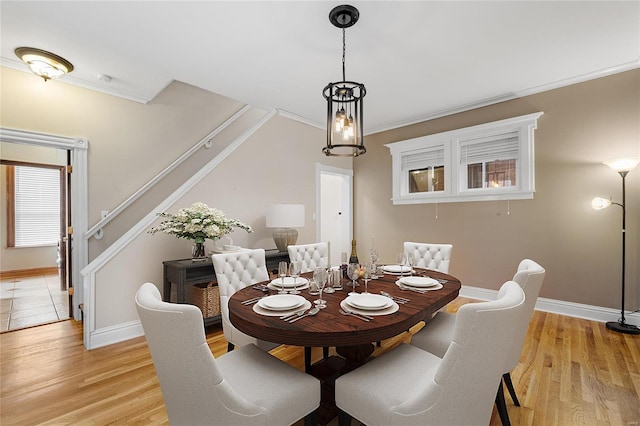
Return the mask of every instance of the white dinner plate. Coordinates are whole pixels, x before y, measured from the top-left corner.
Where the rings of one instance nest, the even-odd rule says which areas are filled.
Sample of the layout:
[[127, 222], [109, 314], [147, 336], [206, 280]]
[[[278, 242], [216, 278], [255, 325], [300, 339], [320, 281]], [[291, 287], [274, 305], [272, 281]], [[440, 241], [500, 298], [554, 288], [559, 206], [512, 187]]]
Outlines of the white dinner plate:
[[412, 268], [410, 266], [404, 265], [386, 265], [382, 267], [384, 271], [387, 272], [396, 274], [405, 273], [411, 272]]
[[397, 282], [396, 280], [396, 285], [401, 288], [403, 288], [400, 286], [405, 286], [405, 288], [410, 289], [415, 289], [415, 290], [420, 292], [429, 291], [433, 291], [438, 290], [443, 288], [443, 285], [439, 283], [436, 285], [430, 287], [426, 287], [420, 288], [411, 286], [404, 284], [399, 280]]
[[[305, 284], [308, 284], [308, 280], [305, 278], [300, 277], [296, 278], [295, 283], [293, 278], [291, 277], [285, 277], [284, 280], [284, 287], [287, 288], [300, 287]], [[271, 285], [272, 284], [278, 287], [282, 287], [282, 278], [276, 278], [271, 281]]]
[[386, 315], [394, 313], [399, 310], [399, 305], [391, 299], [391, 304], [386, 308], [378, 310], [368, 310], [356, 308], [348, 304], [345, 299], [340, 302], [341, 308], [345, 310], [364, 315], [373, 316], [377, 316]]
[[283, 311], [277, 311], [261, 308], [258, 303], [253, 304], [253, 311], [261, 315], [268, 316], [284, 316], [296, 312], [311, 309], [312, 303], [305, 299], [305, 302], [300, 306], [296, 308]]
[[[280, 291], [282, 288], [279, 282], [277, 284], [271, 283], [267, 284], [268, 289]], [[307, 281], [307, 283], [296, 286], [297, 291], [298, 290], [302, 290], [307, 289], [309, 288], [309, 284]], [[293, 291], [295, 287], [286, 287], [285, 285], [285, 290], [288, 291]]]
[[439, 282], [433, 278], [416, 276], [411, 276], [409, 277], [402, 277], [399, 281], [404, 284], [413, 287], [421, 288], [425, 288], [437, 286]]
[[273, 295], [262, 298], [257, 303], [260, 307], [266, 309], [276, 311], [284, 311], [294, 309], [299, 307], [303, 305], [306, 299], [303, 297], [297, 295], [285, 294], [279, 295]]
[[358, 294], [350, 295], [344, 300], [347, 304], [355, 308], [369, 311], [370, 310], [379, 310], [384, 309], [390, 306], [393, 301], [389, 298], [381, 295], [360, 293]]

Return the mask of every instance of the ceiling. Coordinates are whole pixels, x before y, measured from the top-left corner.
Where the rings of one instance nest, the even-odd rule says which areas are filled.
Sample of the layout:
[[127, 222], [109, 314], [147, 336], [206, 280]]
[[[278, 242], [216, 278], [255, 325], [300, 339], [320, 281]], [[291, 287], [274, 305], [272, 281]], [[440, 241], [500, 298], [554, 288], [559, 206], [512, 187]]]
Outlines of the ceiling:
[[[141, 102], [149, 102], [174, 79], [259, 107], [278, 109], [281, 113], [319, 127], [325, 126], [326, 105], [321, 91], [327, 83], [342, 80], [342, 31], [329, 23], [328, 14], [340, 2], [212, 1], [42, 1], [1, 1], [1, 65], [28, 71], [14, 54], [15, 47], [30, 46], [54, 52], [75, 64], [74, 72], [58, 80]], [[358, 1], [349, 3], [360, 9], [360, 22], [346, 30], [346, 79], [366, 84], [367, 92], [364, 102], [364, 129], [367, 134], [634, 68], [640, 67], [640, 1], [615, 2], [583, 1], [486, 2], [482, 1]], [[112, 77], [109, 83], [96, 78], [102, 73]]]

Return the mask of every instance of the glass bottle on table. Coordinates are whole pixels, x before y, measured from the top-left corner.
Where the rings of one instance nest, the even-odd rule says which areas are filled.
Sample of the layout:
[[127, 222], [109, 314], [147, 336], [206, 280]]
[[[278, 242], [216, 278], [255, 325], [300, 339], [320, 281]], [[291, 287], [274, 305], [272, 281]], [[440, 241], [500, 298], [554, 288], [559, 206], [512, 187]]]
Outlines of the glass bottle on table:
[[354, 238], [352, 241], [352, 247], [351, 254], [349, 260], [349, 262], [350, 264], [355, 263], [359, 263], [356, 247], [356, 241]]
[[340, 268], [342, 273], [342, 277], [344, 278], [348, 278], [348, 272], [347, 274], [348, 265], [347, 261], [348, 257], [346, 252], [342, 252], [341, 255], [341, 264]]

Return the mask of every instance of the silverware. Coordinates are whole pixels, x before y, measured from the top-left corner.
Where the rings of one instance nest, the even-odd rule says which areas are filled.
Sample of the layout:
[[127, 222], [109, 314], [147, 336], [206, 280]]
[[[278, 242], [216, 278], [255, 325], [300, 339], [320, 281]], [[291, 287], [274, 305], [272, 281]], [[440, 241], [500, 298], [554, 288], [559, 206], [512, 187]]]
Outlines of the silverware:
[[306, 308], [303, 308], [303, 309], [296, 311], [280, 317], [281, 320], [286, 320], [284, 321], [291, 319], [295, 317], [303, 314], [306, 310]]
[[428, 290], [423, 290], [410, 287], [398, 282], [397, 284], [402, 290], [406, 290], [411, 291], [418, 293], [423, 294], [427, 293]]
[[290, 324], [295, 322], [298, 320], [308, 316], [312, 316], [316, 314], [320, 311], [320, 308], [318, 307], [314, 307], [304, 314], [287, 321], [287, 322], [291, 323]]
[[393, 296], [387, 292], [383, 291], [379, 292], [384, 296], [385, 296], [392, 299], [393, 300], [398, 303], [403, 304], [410, 302], [410, 299], [403, 298], [401, 297]]
[[260, 296], [256, 297], [242, 301], [241, 304], [245, 305], [249, 305], [257, 302], [265, 296]]
[[339, 312], [343, 315], [353, 316], [366, 322], [368, 322], [373, 319], [373, 317], [366, 315], [344, 310], [339, 308]]

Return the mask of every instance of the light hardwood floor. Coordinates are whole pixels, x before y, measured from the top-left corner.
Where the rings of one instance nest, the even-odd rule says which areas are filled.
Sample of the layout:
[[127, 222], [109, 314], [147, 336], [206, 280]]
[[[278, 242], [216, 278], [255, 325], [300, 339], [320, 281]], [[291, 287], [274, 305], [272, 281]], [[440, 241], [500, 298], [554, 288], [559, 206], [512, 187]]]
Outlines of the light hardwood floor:
[[[44, 424], [51, 425], [168, 424], [159, 386], [144, 337], [89, 351], [82, 347], [82, 325], [70, 320], [33, 328], [7, 332], [0, 335], [0, 422], [3, 426]], [[523, 407], [514, 407], [507, 395], [508, 410], [513, 425], [640, 425], [640, 336], [630, 336], [611, 332], [601, 323], [535, 311], [529, 330], [520, 365], [511, 373]], [[302, 348], [282, 346], [271, 353], [298, 368], [303, 369]], [[215, 357], [223, 354], [227, 348], [221, 330], [215, 328], [208, 331], [208, 342]], [[409, 333], [384, 341], [374, 354], [378, 355], [411, 338]], [[458, 298], [446, 309], [453, 311], [470, 300]], [[499, 426], [500, 422], [494, 410], [491, 425]], [[314, 350], [314, 358], [319, 359], [322, 353]], [[415, 333], [420, 325], [410, 331]]]

